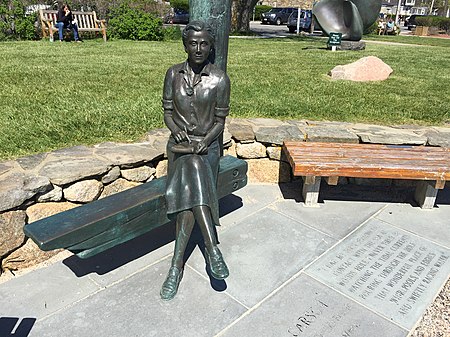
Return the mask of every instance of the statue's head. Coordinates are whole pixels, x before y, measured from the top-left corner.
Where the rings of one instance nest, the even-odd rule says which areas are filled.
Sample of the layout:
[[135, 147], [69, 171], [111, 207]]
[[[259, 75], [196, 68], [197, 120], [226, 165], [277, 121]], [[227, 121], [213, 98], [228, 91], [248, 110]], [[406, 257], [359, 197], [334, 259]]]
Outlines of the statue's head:
[[184, 46], [185, 50], [188, 55], [188, 60], [190, 64], [195, 65], [200, 65], [205, 63], [214, 46], [214, 34], [212, 29], [207, 23], [200, 21], [192, 21], [184, 28], [182, 36]]

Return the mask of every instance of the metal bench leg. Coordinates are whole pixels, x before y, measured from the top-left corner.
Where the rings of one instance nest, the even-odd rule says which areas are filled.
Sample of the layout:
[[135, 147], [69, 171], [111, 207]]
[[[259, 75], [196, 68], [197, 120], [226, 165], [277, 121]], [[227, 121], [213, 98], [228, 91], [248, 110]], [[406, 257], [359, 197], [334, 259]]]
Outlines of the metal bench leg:
[[304, 182], [303, 185], [302, 193], [305, 205], [305, 206], [310, 207], [318, 207], [318, 200], [321, 178], [322, 177], [310, 176], [305, 176], [307, 177], [303, 177]]
[[424, 209], [431, 209], [433, 208], [435, 203], [438, 190], [435, 186], [435, 182], [433, 181], [419, 181], [418, 184], [416, 188], [415, 195], [415, 199], [418, 203], [421, 208]]

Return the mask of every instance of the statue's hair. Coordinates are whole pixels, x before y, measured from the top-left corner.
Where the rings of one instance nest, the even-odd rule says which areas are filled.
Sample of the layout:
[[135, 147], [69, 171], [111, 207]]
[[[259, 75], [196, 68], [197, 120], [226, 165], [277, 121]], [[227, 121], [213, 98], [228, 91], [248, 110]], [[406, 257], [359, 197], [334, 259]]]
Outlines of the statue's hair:
[[206, 31], [208, 33], [210, 40], [211, 44], [214, 45], [215, 39], [214, 33], [212, 27], [207, 23], [203, 21], [192, 21], [186, 25], [182, 33], [182, 36], [183, 44], [186, 45], [186, 41], [188, 36], [188, 31], [193, 30], [198, 32], [202, 31]]

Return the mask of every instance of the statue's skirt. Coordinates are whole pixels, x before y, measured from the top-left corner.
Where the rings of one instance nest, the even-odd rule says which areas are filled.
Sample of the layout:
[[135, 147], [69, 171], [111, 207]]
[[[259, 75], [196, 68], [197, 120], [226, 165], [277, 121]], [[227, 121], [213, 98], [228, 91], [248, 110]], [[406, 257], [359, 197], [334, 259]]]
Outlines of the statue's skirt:
[[[167, 182], [165, 195], [166, 199], [169, 218], [173, 218], [178, 212], [191, 209], [196, 206], [205, 205], [210, 208], [212, 217], [215, 224], [219, 226], [219, 215], [218, 200], [216, 188], [220, 157], [220, 150], [218, 141], [216, 139], [208, 148], [208, 152], [202, 155], [187, 153], [188, 154], [175, 153], [171, 150], [172, 146], [177, 142], [170, 136], [167, 146], [168, 166]], [[201, 140], [203, 138], [191, 136], [193, 142]]]

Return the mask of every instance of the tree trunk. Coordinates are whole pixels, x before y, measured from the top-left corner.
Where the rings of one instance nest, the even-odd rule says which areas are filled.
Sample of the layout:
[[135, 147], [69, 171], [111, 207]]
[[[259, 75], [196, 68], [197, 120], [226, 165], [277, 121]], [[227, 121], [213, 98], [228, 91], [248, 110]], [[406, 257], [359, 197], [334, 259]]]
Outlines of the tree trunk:
[[189, 5], [190, 21], [199, 20], [208, 22], [211, 26], [215, 35], [215, 43], [213, 55], [210, 55], [210, 61], [226, 72], [228, 49], [228, 44], [230, 27], [231, 7], [231, 0], [190, 0]]
[[233, 0], [232, 3], [231, 31], [236, 32], [250, 32], [250, 27], [249, 23], [252, 15], [253, 10], [258, 0]]

